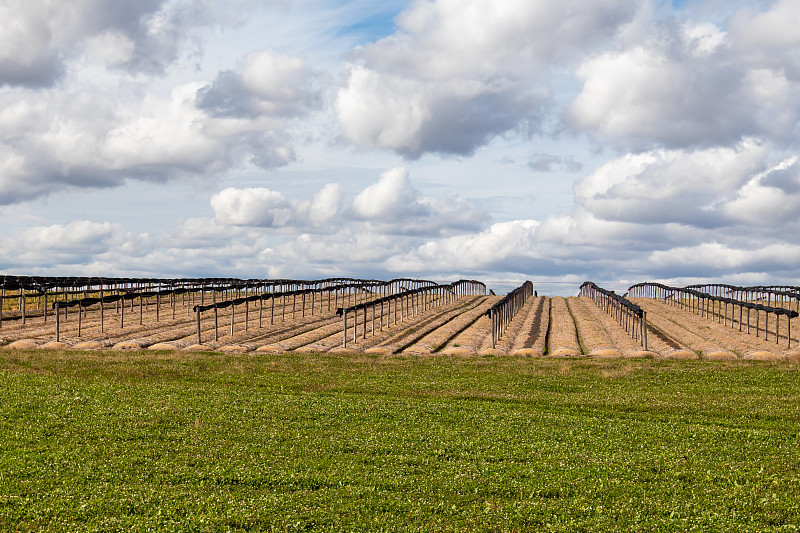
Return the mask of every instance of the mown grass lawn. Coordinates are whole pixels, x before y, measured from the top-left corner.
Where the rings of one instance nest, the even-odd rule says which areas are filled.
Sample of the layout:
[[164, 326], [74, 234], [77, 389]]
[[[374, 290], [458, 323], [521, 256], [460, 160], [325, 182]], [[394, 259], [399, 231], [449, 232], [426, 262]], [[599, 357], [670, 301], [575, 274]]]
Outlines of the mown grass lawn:
[[796, 531], [800, 524], [800, 366], [796, 363], [393, 356], [34, 352], [0, 352], [0, 530], [7, 531], [308, 531]]

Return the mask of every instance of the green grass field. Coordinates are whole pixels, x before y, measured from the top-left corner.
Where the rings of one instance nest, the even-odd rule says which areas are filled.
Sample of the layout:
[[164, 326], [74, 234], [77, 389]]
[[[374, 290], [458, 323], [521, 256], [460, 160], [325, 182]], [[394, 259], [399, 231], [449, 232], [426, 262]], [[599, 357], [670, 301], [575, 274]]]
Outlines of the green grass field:
[[796, 531], [800, 525], [800, 369], [798, 363], [449, 357], [51, 352], [0, 352], [0, 530], [7, 531], [648, 531]]

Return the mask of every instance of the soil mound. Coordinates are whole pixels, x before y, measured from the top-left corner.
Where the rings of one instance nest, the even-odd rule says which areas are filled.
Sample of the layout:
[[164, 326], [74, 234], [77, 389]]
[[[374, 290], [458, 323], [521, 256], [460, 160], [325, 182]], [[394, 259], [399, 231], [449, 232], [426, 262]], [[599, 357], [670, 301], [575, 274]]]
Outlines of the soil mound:
[[111, 348], [114, 350], [138, 350], [143, 349], [141, 345], [135, 342], [131, 341], [124, 341], [116, 344]]
[[638, 350], [624, 353], [624, 357], [629, 358], [653, 358], [658, 357], [658, 354], [655, 352], [647, 350]]
[[479, 355], [504, 356], [508, 354], [504, 351], [496, 348], [488, 348], [479, 352]]
[[65, 343], [61, 342], [51, 341], [39, 347], [43, 349], [56, 350], [62, 350], [69, 349], [69, 346]]
[[262, 346], [256, 349], [257, 352], [276, 353], [281, 353], [285, 351], [283, 348], [277, 345], [271, 344], [273, 345], [268, 345]]
[[18, 340], [9, 344], [4, 348], [15, 350], [24, 350], [37, 349], [38, 347], [33, 341], [27, 340]]
[[74, 349], [89, 350], [98, 350], [103, 348], [102, 344], [96, 341], [86, 341], [75, 344], [73, 347]]
[[726, 351], [719, 351], [715, 352], [707, 353], [706, 358], [710, 360], [727, 360], [738, 359], [738, 356], [734, 353]]
[[234, 353], [244, 353], [249, 351], [248, 347], [240, 345], [227, 345], [222, 347], [217, 350], [221, 352]]
[[517, 356], [535, 357], [539, 357], [543, 356], [543, 352], [539, 349], [529, 348], [522, 348], [512, 352], [512, 355]]
[[157, 343], [148, 347], [148, 350], [175, 350], [178, 348], [174, 345], [169, 343]]
[[622, 353], [616, 350], [610, 349], [599, 349], [592, 351], [589, 355], [594, 357], [603, 358], [619, 358], [623, 357]]
[[663, 358], [670, 359], [682, 359], [684, 360], [699, 359], [699, 355], [697, 353], [686, 350], [675, 350], [664, 355]]
[[770, 361], [775, 361], [780, 360], [779, 356], [771, 352], [765, 351], [759, 351], [748, 354], [743, 358], [749, 360]]
[[195, 344], [187, 347], [183, 349], [183, 351], [192, 352], [211, 351], [215, 351], [210, 347], [205, 345], [199, 344]]

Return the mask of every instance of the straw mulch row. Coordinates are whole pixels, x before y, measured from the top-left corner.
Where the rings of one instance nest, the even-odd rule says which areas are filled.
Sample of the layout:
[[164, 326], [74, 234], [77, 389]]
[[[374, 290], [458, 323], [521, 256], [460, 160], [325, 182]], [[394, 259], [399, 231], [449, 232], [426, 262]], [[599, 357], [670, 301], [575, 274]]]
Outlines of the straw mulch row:
[[[776, 316], [763, 312], [757, 312], [750, 310], [750, 335], [763, 339], [766, 332], [767, 343], [779, 344], [778, 351], [780, 346], [787, 347], [788, 323], [786, 317], [781, 317], [778, 321], [778, 342], [776, 342], [775, 328]], [[709, 310], [710, 316], [699, 316], [724, 327], [731, 328], [736, 331], [747, 332], [748, 311], [732, 305], [725, 305], [717, 301]], [[797, 306], [793, 303], [771, 302], [771, 306], [795, 310]], [[792, 338], [794, 343], [797, 339], [797, 322], [795, 318], [793, 325]], [[758, 303], [767, 304], [766, 300]], [[692, 313], [698, 316], [700, 313]], [[755, 322], [758, 315], [758, 323]]]
[[442, 326], [429, 333], [404, 350], [403, 353], [430, 353], [442, 349], [451, 338], [455, 336], [477, 320], [488, 311], [491, 306], [498, 301], [499, 297], [493, 296], [486, 296], [481, 298], [478, 305], [469, 310], [463, 312], [459, 315]]
[[660, 354], [666, 357], [692, 359], [703, 357], [735, 358], [735, 354], [731, 353], [727, 348], [704, 336], [708, 324], [677, 324], [672, 318], [672, 313], [667, 305], [661, 306], [656, 301], [648, 299], [634, 299], [633, 301], [644, 308], [647, 312], [647, 322], [653, 333], [649, 332], [648, 342], [659, 334], [667, 336], [671, 340], [680, 344], [680, 348]]
[[637, 299], [637, 303], [647, 309], [648, 319], [658, 327], [662, 328], [674, 337], [681, 339], [689, 349], [701, 352], [705, 358], [736, 358], [740, 357], [765, 359], [780, 358], [797, 352], [797, 345], [787, 349], [786, 338], [781, 339], [780, 345], [775, 343], [773, 333], [767, 342], [762, 338], [746, 334], [746, 324], [741, 333], [738, 329], [738, 322], [734, 328], [724, 325], [711, 318], [707, 318], [665, 303], [659, 300], [647, 299]]
[[487, 297], [483, 296], [466, 296], [444, 306], [422, 313], [411, 319], [400, 322], [389, 330], [373, 337], [368, 336], [367, 339], [359, 339], [355, 349], [372, 353], [395, 353], [413, 344], [432, 332], [458, 317], [462, 313], [468, 312], [485, 302]]
[[[295, 350], [310, 351], [325, 351], [333, 347], [340, 346], [342, 341], [342, 317], [331, 312], [325, 313], [321, 316], [311, 317], [307, 308], [305, 317], [284, 321], [274, 332], [269, 330], [256, 336], [248, 335], [240, 331], [233, 337], [226, 336], [220, 338], [218, 345], [228, 345], [230, 350], [240, 346], [243, 351], [255, 349], [272, 352], [279, 352]], [[375, 296], [368, 294], [361, 294], [350, 299], [348, 303], [352, 305], [372, 300]], [[364, 327], [363, 320], [363, 315], [360, 311], [358, 328], [360, 337]], [[348, 329], [350, 338], [352, 338], [352, 314], [348, 314], [351, 319]], [[371, 327], [369, 310], [367, 329]], [[327, 341], [328, 347], [319, 346]], [[300, 317], [302, 313], [298, 311], [296, 316]], [[376, 331], [379, 326], [376, 318]], [[384, 322], [389, 319], [384, 316]], [[328, 308], [323, 305], [323, 310]], [[306, 348], [313, 345], [312, 349]], [[388, 306], [384, 310], [388, 312]]]
[[575, 322], [570, 312], [565, 297], [554, 297], [550, 299], [550, 326], [548, 342], [548, 355], [555, 356], [577, 356], [583, 353], [579, 344]]
[[445, 354], [458, 355], [468, 355], [482, 353], [493, 353], [491, 345], [491, 322], [489, 316], [483, 315], [479, 319], [449, 342], [441, 352]]
[[575, 319], [576, 325], [581, 346], [592, 356], [622, 357], [621, 347], [611, 337], [605, 326], [596, 319], [587, 305], [595, 306], [594, 302], [588, 297], [573, 297], [566, 299], [569, 309]]
[[517, 355], [539, 356], [543, 355], [545, 347], [545, 340], [549, 319], [549, 297], [529, 297], [523, 307], [512, 320], [497, 344], [497, 348], [507, 353]]
[[[577, 297], [568, 300], [579, 327], [579, 332], [584, 321], [594, 321], [598, 327], [602, 327], [607, 337], [607, 342], [613, 351], [627, 357], [658, 355], [662, 353], [653, 348], [657, 346], [665, 351], [671, 351], [675, 349], [656, 338], [650, 344], [656, 346], [648, 346], [649, 350], [645, 352], [639, 340], [634, 338], [609, 314], [601, 308], [590, 297]], [[591, 355], [603, 355], [601, 343], [595, 342], [596, 346], [592, 350]], [[584, 341], [584, 333], [581, 333], [581, 342], [585, 345], [591, 344], [593, 341]], [[609, 352], [607, 355], [612, 356], [617, 355]]]

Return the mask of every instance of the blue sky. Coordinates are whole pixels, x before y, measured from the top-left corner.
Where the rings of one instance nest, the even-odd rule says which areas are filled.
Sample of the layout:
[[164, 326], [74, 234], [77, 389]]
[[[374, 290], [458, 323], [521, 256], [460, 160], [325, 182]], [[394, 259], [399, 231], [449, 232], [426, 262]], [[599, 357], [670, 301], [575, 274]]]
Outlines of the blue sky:
[[684, 284], [707, 279], [735, 283], [797, 283], [800, 165], [797, 160], [800, 125], [800, 5], [794, 0], [721, 2], [717, 0], [502, 1], [442, 0], [419, 1], [83, 0], [58, 4], [13, 0], [0, 7], [0, 87], [0, 271], [7, 274], [288, 277], [362, 276], [369, 277], [479, 278], [501, 292], [532, 278], [543, 293], [570, 294], [586, 279], [617, 289], [645, 279]]

